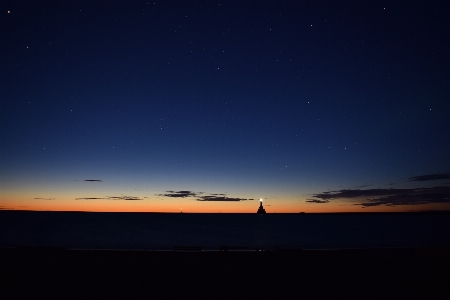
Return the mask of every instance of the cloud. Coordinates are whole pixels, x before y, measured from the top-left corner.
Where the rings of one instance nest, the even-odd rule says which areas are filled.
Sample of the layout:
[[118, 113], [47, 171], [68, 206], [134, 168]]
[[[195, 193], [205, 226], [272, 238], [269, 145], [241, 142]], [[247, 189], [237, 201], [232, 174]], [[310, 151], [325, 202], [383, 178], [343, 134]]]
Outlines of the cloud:
[[90, 197], [76, 198], [76, 200], [128, 200], [126, 201], [133, 200], [143, 200], [143, 199], [139, 197], [129, 196], [107, 196], [103, 198], [101, 197]]
[[126, 201], [133, 200], [143, 200], [142, 198], [130, 196], [112, 196], [114, 197], [109, 197], [106, 199], [111, 200], [128, 200]]
[[94, 179], [88, 179], [83, 181], [87, 182], [104, 182], [102, 180]]
[[157, 194], [157, 196], [167, 197], [178, 198], [196, 198], [197, 201], [231, 201], [236, 202], [249, 200], [253, 200], [255, 199], [237, 198], [231, 198], [226, 196], [226, 194], [219, 193], [215, 193], [207, 194], [203, 192], [183, 191], [166, 191], [166, 193], [164, 194]]
[[363, 185], [356, 187], [358, 188], [364, 188], [370, 186], [369, 184], [365, 184]]
[[389, 206], [408, 205], [414, 205], [436, 203], [450, 203], [450, 186], [435, 186], [437, 187], [425, 188], [397, 189], [345, 189], [337, 191], [331, 191], [313, 195], [314, 199], [310, 199], [305, 202], [314, 203], [327, 203], [332, 200], [341, 199], [356, 199], [360, 202], [353, 205], [360, 205], [364, 207], [378, 206], [383, 205]]
[[336, 191], [329, 191], [313, 195], [314, 198], [325, 200], [329, 200], [347, 198], [373, 197], [386, 196], [384, 195], [398, 194], [409, 191], [407, 189], [395, 189], [389, 188], [391, 189], [344, 189]]
[[310, 199], [306, 200], [306, 202], [313, 203], [318, 203], [320, 204], [327, 203], [330, 201], [328, 200], [313, 199]]
[[229, 201], [234, 202], [250, 200], [254, 200], [254, 199], [236, 198], [232, 198], [224, 196], [217, 196], [213, 194], [213, 195], [200, 196], [197, 200], [198, 201]]
[[[5, 206], [0, 206], [0, 210], [17, 210], [17, 208]], [[22, 208], [26, 208], [28, 206], [19, 206]]]
[[55, 200], [55, 198], [43, 198], [37, 197], [32, 199], [41, 200]]
[[450, 179], [450, 173], [436, 173], [438, 174], [433, 174], [425, 175], [410, 177], [409, 180], [412, 181], [426, 181], [435, 180]]
[[158, 194], [158, 196], [171, 197], [178, 198], [195, 197], [199, 194], [201, 194], [202, 193], [197, 193], [190, 191], [166, 191], [166, 194]]

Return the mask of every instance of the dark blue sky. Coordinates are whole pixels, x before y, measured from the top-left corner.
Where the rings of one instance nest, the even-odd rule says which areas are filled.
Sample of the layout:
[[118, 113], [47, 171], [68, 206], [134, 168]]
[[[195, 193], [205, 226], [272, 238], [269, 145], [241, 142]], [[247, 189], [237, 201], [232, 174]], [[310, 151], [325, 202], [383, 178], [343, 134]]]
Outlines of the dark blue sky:
[[179, 1], [113, 1], [94, 3], [90, 1], [7, 1], [0, 5], [1, 46], [0, 81], [2, 91], [0, 111], [0, 208], [176, 211], [183, 207], [191, 211], [255, 211], [259, 203], [245, 200], [265, 198], [268, 212], [450, 209], [450, 164], [449, 11], [444, 2], [404, 1]]

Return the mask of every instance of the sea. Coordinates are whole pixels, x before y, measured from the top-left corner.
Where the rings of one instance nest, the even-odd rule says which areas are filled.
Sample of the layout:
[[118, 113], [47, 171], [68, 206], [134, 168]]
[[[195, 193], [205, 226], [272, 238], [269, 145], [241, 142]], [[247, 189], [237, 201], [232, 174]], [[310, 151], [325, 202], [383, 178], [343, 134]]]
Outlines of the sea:
[[450, 247], [450, 213], [343, 213], [315, 214], [311, 213], [293, 214], [221, 214], [159, 213], [124, 213], [68, 212], [0, 211], [0, 248], [17, 247], [52, 247], [72, 249], [159, 250], [172, 250], [176, 247], [198, 247], [202, 250], [216, 251], [221, 249], [242, 250], [319, 249], [433, 247]]

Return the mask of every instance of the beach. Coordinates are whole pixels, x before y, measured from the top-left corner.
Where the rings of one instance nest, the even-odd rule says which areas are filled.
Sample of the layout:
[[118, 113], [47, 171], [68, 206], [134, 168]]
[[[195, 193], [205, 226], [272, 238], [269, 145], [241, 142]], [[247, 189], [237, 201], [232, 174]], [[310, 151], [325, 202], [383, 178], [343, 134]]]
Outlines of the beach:
[[276, 298], [336, 298], [340, 299], [357, 298], [392, 298], [420, 297], [434, 299], [448, 299], [450, 290], [448, 280], [450, 276], [450, 248], [407, 248], [385, 249], [319, 250], [286, 249], [275, 251], [128, 251], [106, 250], [70, 250], [59, 248], [20, 247], [0, 249], [0, 279], [2, 283], [1, 299], [46, 297], [63, 298], [103, 298], [107, 297], [172, 299], [176, 297], [185, 299], [208, 298], [215, 299]]

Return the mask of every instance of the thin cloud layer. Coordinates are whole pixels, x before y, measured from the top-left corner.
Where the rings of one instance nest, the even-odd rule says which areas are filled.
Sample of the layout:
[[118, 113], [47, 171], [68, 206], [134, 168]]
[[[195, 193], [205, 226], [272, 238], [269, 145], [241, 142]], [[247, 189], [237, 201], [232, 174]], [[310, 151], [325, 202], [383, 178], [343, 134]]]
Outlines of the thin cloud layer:
[[167, 197], [178, 198], [196, 198], [197, 201], [229, 201], [236, 202], [249, 200], [253, 200], [255, 199], [237, 198], [231, 198], [226, 196], [226, 194], [216, 193], [207, 194], [203, 192], [183, 191], [166, 191], [166, 193], [162, 194], [157, 194], [157, 196]]
[[313, 199], [310, 199], [306, 200], [306, 202], [311, 203], [316, 203], [320, 204], [327, 203], [330, 201], [328, 200]]
[[112, 197], [108, 197], [107, 199], [110, 200], [128, 200], [126, 201], [135, 200], [143, 200], [142, 198], [130, 196], [116, 196]]
[[83, 181], [87, 182], [104, 182], [102, 180], [94, 179], [88, 179]]
[[202, 193], [197, 193], [190, 191], [166, 191], [166, 193], [164, 194], [158, 194], [157, 196], [169, 197], [178, 198], [195, 197], [199, 194], [201, 194]]
[[139, 200], [143, 200], [143, 199], [139, 197], [129, 196], [108, 196], [103, 198], [101, 197], [87, 197], [77, 198], [74, 200], [124, 200], [128, 201]]
[[45, 198], [37, 197], [33, 199], [40, 200], [55, 200], [55, 198]]
[[221, 196], [209, 195], [207, 196], [202, 196], [197, 199], [197, 201], [229, 201], [234, 202], [250, 200], [254, 200], [255, 199], [237, 198], [232, 198], [224, 196]]
[[368, 189], [364, 190], [360, 189], [345, 189], [337, 191], [331, 191], [313, 195], [313, 199], [305, 201], [311, 203], [328, 203], [333, 200], [344, 199], [355, 199], [360, 202], [353, 205], [360, 205], [364, 207], [368, 207], [384, 205], [386, 206], [413, 205], [437, 203], [450, 203], [450, 186], [435, 186], [437, 187], [425, 188], [397, 189]]
[[437, 180], [441, 180], [450, 179], [450, 173], [436, 173], [438, 174], [433, 174], [425, 175], [410, 177], [409, 180], [412, 181], [426, 181]]

